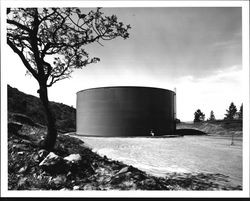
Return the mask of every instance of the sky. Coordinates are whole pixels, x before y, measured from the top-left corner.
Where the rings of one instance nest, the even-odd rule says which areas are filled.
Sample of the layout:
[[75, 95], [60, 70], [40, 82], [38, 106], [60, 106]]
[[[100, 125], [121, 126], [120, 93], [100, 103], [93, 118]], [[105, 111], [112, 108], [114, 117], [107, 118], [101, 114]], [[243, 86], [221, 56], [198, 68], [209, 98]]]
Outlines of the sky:
[[[182, 121], [193, 121], [194, 113], [199, 108], [209, 119], [210, 111], [214, 110], [215, 118], [222, 119], [232, 101], [239, 108], [243, 100], [242, 45], [242, 18], [241, 7], [152, 7], [146, 8], [124, 7], [122, 8], [103, 8], [102, 11], [107, 15], [116, 14], [119, 20], [131, 25], [130, 36], [127, 40], [119, 38], [109, 41], [102, 42], [103, 46], [93, 44], [85, 47], [90, 56], [101, 58], [99, 63], [89, 65], [81, 70], [75, 70], [72, 74], [71, 78], [58, 82], [49, 89], [49, 100], [76, 107], [76, 92], [88, 88], [108, 86], [140, 86], [157, 87], [172, 90], [176, 87], [177, 101], [177, 117]], [[10, 48], [6, 46], [5, 51], [7, 61], [7, 83], [26, 93], [37, 96], [38, 85], [33, 77], [25, 75], [25, 68], [18, 57]]]

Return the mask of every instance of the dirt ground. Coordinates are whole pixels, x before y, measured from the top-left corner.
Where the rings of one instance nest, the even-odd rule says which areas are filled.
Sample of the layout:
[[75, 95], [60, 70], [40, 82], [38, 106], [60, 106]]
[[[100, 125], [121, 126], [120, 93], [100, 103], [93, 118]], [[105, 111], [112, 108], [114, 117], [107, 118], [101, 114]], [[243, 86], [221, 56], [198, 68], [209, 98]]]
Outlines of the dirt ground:
[[114, 160], [118, 160], [147, 172], [153, 175], [160, 176], [164, 176], [170, 173], [209, 173], [222, 174], [226, 176], [230, 184], [235, 185], [242, 185], [242, 136], [234, 137], [234, 145], [230, 145], [232, 141], [231, 136], [183, 136], [185, 137], [167, 138], [145, 138], [141, 137], [135, 138], [114, 138], [92, 137], [78, 137], [81, 139], [96, 152], [101, 155], [105, 155]]

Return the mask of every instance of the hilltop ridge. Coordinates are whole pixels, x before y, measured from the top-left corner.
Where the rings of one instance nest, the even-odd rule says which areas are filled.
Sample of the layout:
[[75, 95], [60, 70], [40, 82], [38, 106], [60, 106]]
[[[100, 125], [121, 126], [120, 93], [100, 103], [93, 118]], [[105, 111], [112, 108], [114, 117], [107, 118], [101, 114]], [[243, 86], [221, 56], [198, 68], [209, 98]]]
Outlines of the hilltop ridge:
[[242, 135], [242, 120], [216, 120], [212, 121], [206, 121], [202, 122], [188, 123], [182, 122], [177, 124], [177, 130], [180, 129], [194, 129], [203, 132], [207, 134], [214, 135], [231, 135], [233, 134]]

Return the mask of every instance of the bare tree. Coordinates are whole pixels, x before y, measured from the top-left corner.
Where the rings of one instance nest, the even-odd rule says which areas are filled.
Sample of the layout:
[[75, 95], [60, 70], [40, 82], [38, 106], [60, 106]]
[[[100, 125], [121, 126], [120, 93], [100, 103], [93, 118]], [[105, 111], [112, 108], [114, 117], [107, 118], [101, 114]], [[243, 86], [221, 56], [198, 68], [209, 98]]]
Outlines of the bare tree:
[[42, 144], [43, 147], [49, 150], [53, 149], [57, 136], [57, 130], [55, 124], [55, 119], [50, 108], [48, 96], [48, 88], [58, 81], [69, 78], [74, 69], [81, 68], [89, 64], [97, 62], [101, 59], [97, 58], [90, 58], [88, 53], [84, 50], [84, 46], [94, 43], [98, 43], [102, 46], [101, 41], [114, 39], [120, 37], [125, 39], [129, 37], [128, 29], [130, 29], [129, 25], [125, 26], [123, 23], [118, 21], [116, 15], [106, 16], [102, 13], [100, 7], [87, 13], [83, 13], [83, 9], [75, 8], [7, 8], [7, 43], [15, 53], [19, 56], [27, 70], [27, 72], [35, 78], [39, 84], [38, 92], [47, 118], [47, 134], [45, 139]]

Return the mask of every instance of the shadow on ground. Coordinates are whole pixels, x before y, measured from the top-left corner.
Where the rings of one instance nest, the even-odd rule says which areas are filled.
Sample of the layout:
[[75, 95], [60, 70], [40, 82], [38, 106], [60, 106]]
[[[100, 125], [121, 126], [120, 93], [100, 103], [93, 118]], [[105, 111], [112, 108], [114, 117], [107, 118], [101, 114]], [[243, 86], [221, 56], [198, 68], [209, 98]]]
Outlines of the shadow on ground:
[[186, 135], [204, 135], [208, 134], [199, 130], [193, 129], [177, 129], [176, 131], [176, 135], [183, 135], [181, 136]]
[[234, 187], [230, 186], [228, 179], [229, 177], [222, 174], [200, 173], [170, 173], [166, 175], [167, 181], [172, 186], [179, 186], [183, 189], [190, 190], [208, 190], [206, 189], [215, 190], [226, 190], [230, 189], [235, 190], [242, 190], [242, 186], [239, 185]]

